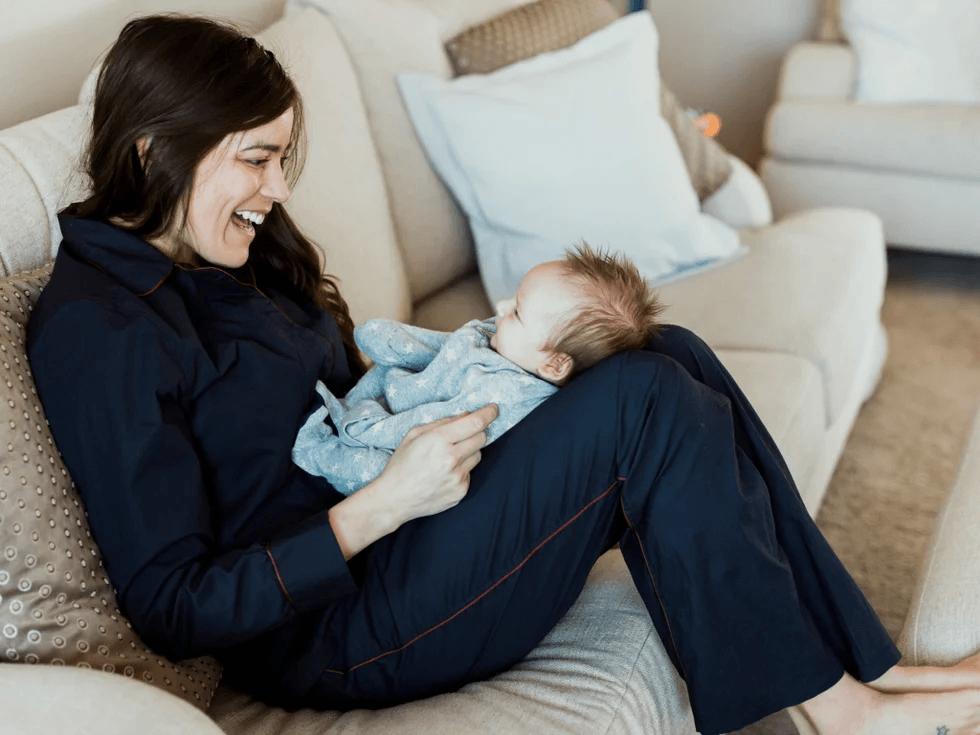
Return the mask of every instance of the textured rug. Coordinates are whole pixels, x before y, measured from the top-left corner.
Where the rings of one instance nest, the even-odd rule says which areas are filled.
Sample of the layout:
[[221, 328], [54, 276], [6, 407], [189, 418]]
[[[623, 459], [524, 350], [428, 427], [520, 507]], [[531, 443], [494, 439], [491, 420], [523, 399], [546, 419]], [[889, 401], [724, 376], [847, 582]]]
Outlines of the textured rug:
[[889, 338], [889, 350], [882, 379], [874, 396], [862, 407], [817, 518], [818, 524], [895, 639], [901, 631], [936, 516], [958, 469], [960, 456], [980, 400], [980, 261], [974, 259], [895, 252], [889, 255], [889, 279], [882, 316]]
[[[894, 640], [902, 629], [936, 517], [956, 473], [972, 420], [980, 402], [980, 259], [890, 249], [888, 258], [889, 276], [882, 316], [890, 344], [880, 386], [860, 411], [817, 517], [818, 525], [868, 598]], [[742, 731], [741, 735], [795, 735], [796, 729], [782, 712]]]

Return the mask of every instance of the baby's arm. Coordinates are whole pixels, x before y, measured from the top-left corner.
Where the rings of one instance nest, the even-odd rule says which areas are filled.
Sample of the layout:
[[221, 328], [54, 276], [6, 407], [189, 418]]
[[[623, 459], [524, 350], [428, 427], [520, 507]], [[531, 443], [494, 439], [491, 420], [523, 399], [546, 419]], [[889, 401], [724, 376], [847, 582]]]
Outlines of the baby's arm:
[[354, 336], [358, 347], [377, 364], [400, 367], [416, 371], [424, 369], [435, 357], [451, 333], [430, 330], [385, 319], [372, 319], [355, 328]]

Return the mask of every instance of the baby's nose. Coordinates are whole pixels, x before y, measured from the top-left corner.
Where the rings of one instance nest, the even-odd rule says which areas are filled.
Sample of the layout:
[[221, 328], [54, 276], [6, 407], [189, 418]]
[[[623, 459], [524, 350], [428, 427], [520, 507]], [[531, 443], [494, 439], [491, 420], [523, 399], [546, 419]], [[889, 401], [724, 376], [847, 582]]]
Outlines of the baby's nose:
[[500, 300], [502, 301], [497, 302], [496, 306], [497, 316], [503, 316], [512, 311], [513, 307], [513, 299]]

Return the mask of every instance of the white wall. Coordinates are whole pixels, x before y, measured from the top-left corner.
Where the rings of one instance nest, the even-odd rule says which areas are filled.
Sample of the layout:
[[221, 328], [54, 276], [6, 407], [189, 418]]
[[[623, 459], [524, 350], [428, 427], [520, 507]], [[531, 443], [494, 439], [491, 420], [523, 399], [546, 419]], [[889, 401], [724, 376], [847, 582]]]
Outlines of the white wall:
[[[646, 0], [661, 35], [660, 63], [662, 75], [684, 105], [718, 113], [723, 122], [719, 140], [731, 151], [754, 166], [761, 156], [764, 116], [773, 99], [781, 60], [793, 43], [816, 37], [822, 0]], [[237, 18], [249, 30], [260, 30], [281, 16], [284, 0], [0, 0], [0, 101], [0, 129], [74, 103], [79, 88], [93, 62], [108, 48], [127, 19], [140, 13], [170, 10], [191, 12], [203, 11]], [[629, 0], [611, 0], [624, 11]]]
[[18, 104], [0, 104], [0, 129], [75, 103], [79, 89], [91, 66], [112, 43], [127, 20], [136, 15], [161, 11], [202, 12], [235, 19], [250, 31], [264, 28], [282, 15], [284, 0], [0, 0], [0, 99]]
[[716, 112], [722, 120], [719, 142], [754, 167], [761, 156], [765, 115], [774, 98], [781, 62], [789, 48], [799, 41], [816, 39], [822, 11], [822, 0], [647, 0], [647, 7], [652, 14], [661, 38], [660, 63], [662, 77], [685, 106]]

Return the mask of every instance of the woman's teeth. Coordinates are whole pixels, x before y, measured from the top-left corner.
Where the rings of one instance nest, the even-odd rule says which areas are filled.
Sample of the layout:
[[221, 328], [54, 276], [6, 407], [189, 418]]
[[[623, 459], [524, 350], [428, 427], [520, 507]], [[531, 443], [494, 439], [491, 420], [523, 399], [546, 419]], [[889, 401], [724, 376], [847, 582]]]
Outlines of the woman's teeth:
[[233, 224], [247, 233], [254, 234], [255, 230], [253, 225], [260, 225], [264, 219], [264, 215], [258, 213], [245, 210], [234, 211], [232, 219]]
[[243, 210], [235, 211], [236, 214], [244, 219], [248, 220], [257, 225], [261, 225], [264, 219], [264, 215], [259, 213]]

